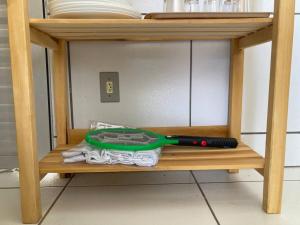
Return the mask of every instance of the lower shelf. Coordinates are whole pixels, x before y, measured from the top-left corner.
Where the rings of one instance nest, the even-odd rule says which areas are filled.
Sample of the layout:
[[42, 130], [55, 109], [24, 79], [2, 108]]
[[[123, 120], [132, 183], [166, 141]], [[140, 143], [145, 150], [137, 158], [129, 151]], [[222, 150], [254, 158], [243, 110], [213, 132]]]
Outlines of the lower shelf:
[[258, 154], [248, 146], [242, 143], [235, 149], [222, 150], [218, 149], [203, 149], [199, 150], [199, 148], [189, 147], [167, 146], [163, 149], [161, 158], [158, 164], [154, 167], [143, 167], [120, 165], [91, 165], [83, 163], [64, 164], [60, 153], [70, 148], [72, 146], [64, 146], [56, 149], [50, 153], [40, 161], [39, 165], [40, 167], [40, 173], [78, 173], [101, 172], [118, 172], [141, 171], [157, 171], [180, 170], [212, 170], [235, 169], [244, 169], [249, 168], [260, 169], [264, 167], [264, 158]]

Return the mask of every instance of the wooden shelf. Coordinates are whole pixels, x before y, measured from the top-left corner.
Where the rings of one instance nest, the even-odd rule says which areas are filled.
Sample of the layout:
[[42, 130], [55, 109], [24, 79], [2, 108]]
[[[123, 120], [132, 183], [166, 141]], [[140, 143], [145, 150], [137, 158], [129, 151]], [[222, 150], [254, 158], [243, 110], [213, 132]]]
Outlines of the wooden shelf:
[[138, 19], [30, 19], [30, 27], [35, 31], [39, 31], [52, 37], [57, 39], [72, 40], [143, 40], [147, 41], [166, 40], [192, 40], [215, 39], [229, 39], [243, 37], [263, 29], [271, 26], [273, 19], [271, 18], [235, 18], [227, 19], [218, 18], [214, 19], [174, 19], [170, 20]]
[[179, 170], [208, 170], [253, 168], [258, 169], [264, 168], [264, 159], [249, 147], [241, 142], [237, 149], [230, 149], [226, 150], [214, 149], [208, 150], [190, 147], [168, 146], [163, 149], [161, 158], [157, 166], [153, 167], [143, 167], [120, 165], [91, 165], [83, 163], [68, 164], [64, 164], [61, 152], [68, 149], [73, 146], [71, 145], [58, 148], [50, 153], [40, 161], [39, 167], [40, 169], [40, 173], [76, 173], [99, 172], [118, 172], [141, 171], [156, 171]]

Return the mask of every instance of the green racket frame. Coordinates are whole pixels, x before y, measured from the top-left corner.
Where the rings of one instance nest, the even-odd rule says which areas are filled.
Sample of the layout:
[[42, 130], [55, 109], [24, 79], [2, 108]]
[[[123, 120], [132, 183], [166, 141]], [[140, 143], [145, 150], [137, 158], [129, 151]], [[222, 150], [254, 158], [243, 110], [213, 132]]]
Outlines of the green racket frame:
[[[149, 131], [140, 129], [130, 128], [105, 128], [107, 129], [92, 130], [88, 132], [85, 138], [86, 142], [91, 145], [97, 148], [102, 149], [112, 149], [124, 151], [134, 151], [151, 150], [170, 144], [178, 144], [179, 142], [178, 140], [168, 139], [167, 140], [165, 136]], [[104, 133], [105, 132], [127, 132], [129, 133], [134, 132], [138, 132], [145, 133], [158, 139], [155, 142], [144, 145], [128, 145], [120, 144], [104, 143], [93, 139], [91, 136], [96, 135], [100, 133]]]

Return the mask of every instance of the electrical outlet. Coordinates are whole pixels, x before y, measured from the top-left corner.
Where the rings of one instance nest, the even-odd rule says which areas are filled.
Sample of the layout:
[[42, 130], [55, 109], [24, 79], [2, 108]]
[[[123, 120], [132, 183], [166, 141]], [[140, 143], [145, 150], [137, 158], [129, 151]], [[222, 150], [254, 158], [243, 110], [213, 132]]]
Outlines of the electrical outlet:
[[120, 102], [119, 82], [119, 73], [117, 72], [100, 72], [100, 92], [101, 102]]
[[113, 94], [113, 82], [111, 81], [106, 81], [106, 94]]

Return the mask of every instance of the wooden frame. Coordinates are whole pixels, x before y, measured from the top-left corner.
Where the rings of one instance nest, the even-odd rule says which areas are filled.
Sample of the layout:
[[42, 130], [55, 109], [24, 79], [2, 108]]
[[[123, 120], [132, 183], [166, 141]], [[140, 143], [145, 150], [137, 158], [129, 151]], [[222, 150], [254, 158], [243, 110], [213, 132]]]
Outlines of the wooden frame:
[[[69, 173], [88, 172], [156, 171], [171, 170], [235, 169], [254, 168], [264, 176], [264, 193], [263, 208], [268, 213], [280, 213], [283, 178], [288, 101], [292, 47], [295, 0], [275, 0], [275, 7], [274, 18], [212, 19], [168, 20], [63, 20], [36, 19], [28, 20], [28, 0], [8, 0], [8, 15], [12, 73], [20, 173], [20, 182], [22, 217], [23, 223], [37, 223], [41, 216], [39, 174], [45, 174], [49, 172]], [[241, 124], [243, 74], [243, 49], [272, 40], [272, 56], [266, 150], [265, 159], [241, 142], [236, 150], [221, 151], [217, 150], [200, 152], [189, 148], [168, 147], [164, 150], [162, 159], [158, 166], [151, 169], [121, 166], [96, 166], [79, 164], [68, 166], [62, 164], [59, 152], [82, 140], [86, 130], [70, 130], [68, 124], [67, 78], [66, 41], [71, 40], [95, 40], [136, 40], [143, 41], [223, 39], [231, 39], [231, 65], [228, 126], [208, 127], [147, 128], [166, 134], [204, 134], [210, 136], [231, 136], [240, 139]], [[38, 163], [37, 150], [36, 129], [30, 41], [53, 50], [53, 72], [57, 139], [58, 147]]]
[[266, 149], [265, 161], [263, 207], [268, 213], [280, 213], [281, 209], [281, 205], [283, 181], [284, 167], [286, 134], [287, 126], [288, 104], [290, 81], [292, 54], [294, 23], [295, 0], [275, 0], [275, 6], [273, 27], [272, 52], [269, 96]]

